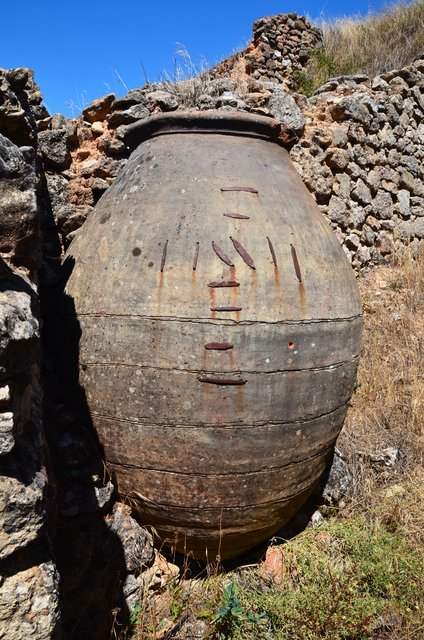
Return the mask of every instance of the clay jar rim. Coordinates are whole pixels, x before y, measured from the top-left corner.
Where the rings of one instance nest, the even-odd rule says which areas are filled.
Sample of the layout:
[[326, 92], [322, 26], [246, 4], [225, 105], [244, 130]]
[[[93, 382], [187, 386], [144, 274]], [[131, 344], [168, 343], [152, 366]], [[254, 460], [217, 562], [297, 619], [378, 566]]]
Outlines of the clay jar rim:
[[153, 137], [178, 133], [194, 134], [199, 133], [232, 135], [265, 139], [286, 147], [286, 139], [289, 132], [279, 121], [269, 117], [240, 112], [232, 112], [215, 110], [203, 111], [186, 110], [159, 114], [150, 117], [143, 121], [129, 125], [125, 135], [125, 142], [132, 151], [142, 142]]

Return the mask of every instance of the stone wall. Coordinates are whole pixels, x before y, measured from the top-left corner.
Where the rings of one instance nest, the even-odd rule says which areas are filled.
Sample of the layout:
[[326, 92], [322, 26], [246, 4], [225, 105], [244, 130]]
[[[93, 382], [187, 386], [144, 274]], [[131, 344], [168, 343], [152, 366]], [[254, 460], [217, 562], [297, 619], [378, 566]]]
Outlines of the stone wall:
[[354, 267], [360, 269], [368, 265], [380, 263], [408, 244], [417, 250], [424, 237], [424, 60], [417, 60], [410, 66], [377, 77], [371, 80], [363, 76], [337, 78], [329, 82], [304, 104], [303, 110], [306, 120], [304, 136], [291, 150], [291, 155], [300, 174], [336, 233]]
[[255, 79], [275, 82], [291, 89], [296, 82], [296, 73], [304, 70], [311, 56], [311, 52], [319, 49], [322, 43], [322, 32], [313, 26], [306, 18], [295, 13], [290, 13], [260, 18], [252, 25], [253, 36], [246, 49], [237, 53], [216, 65], [211, 71], [211, 75], [218, 77], [226, 76], [239, 78], [247, 76]]
[[37, 289], [37, 273], [41, 260], [41, 192], [42, 172], [37, 160], [37, 133], [35, 118], [40, 111], [41, 97], [29, 71], [21, 69], [8, 72], [0, 71], [0, 270], [0, 557], [0, 638], [10, 640], [19, 638], [56, 639], [61, 637], [59, 623], [59, 588], [48, 525], [51, 490], [47, 471], [48, 457], [42, 421], [42, 392], [40, 384], [40, 319]]

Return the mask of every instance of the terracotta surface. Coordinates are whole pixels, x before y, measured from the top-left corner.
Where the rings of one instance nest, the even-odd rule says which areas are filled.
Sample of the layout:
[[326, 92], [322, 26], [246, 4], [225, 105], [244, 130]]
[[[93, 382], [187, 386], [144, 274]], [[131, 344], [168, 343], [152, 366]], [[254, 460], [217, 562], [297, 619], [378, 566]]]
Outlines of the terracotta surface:
[[271, 119], [217, 112], [155, 117], [133, 134], [141, 143], [111, 188], [104, 194], [68, 251], [66, 260], [76, 262], [66, 290], [73, 300], [82, 333], [80, 344], [80, 381], [85, 390], [92, 417], [122, 495], [136, 497], [144, 523], [154, 525], [165, 538], [178, 538], [178, 546], [209, 558], [234, 556], [277, 531], [304, 501], [329, 461], [354, 384], [361, 338], [361, 305], [353, 273], [341, 248], [293, 166], [286, 150], [278, 144], [279, 126]]

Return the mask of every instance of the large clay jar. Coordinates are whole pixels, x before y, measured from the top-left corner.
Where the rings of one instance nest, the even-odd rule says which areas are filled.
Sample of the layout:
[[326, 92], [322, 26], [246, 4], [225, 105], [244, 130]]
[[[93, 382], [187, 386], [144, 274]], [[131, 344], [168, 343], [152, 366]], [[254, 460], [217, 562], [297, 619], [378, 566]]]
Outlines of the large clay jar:
[[353, 273], [339, 243], [292, 165], [288, 152], [278, 143], [279, 124], [270, 119], [225, 112], [202, 112], [158, 116], [135, 128], [133, 135], [140, 144], [113, 185], [101, 199], [69, 249], [67, 258], [76, 262], [66, 290], [72, 298], [80, 328], [80, 380], [110, 470], [115, 476], [119, 493], [136, 501], [143, 523], [154, 526], [163, 540], [202, 558], [228, 558], [239, 554], [275, 533], [305, 501], [331, 458], [354, 385], [361, 337], [361, 305]]

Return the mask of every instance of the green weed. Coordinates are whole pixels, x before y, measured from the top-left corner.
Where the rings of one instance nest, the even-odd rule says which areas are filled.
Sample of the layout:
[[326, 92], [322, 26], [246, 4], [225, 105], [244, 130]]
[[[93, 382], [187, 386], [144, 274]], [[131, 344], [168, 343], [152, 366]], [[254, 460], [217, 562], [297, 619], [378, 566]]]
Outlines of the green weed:
[[256, 613], [251, 610], [247, 610], [240, 602], [238, 595], [239, 590], [235, 583], [231, 582], [223, 591], [223, 604], [218, 610], [211, 623], [215, 625], [215, 630], [220, 640], [226, 640], [233, 637], [236, 632], [247, 626], [253, 626], [261, 623], [267, 616], [264, 612]]
[[339, 60], [337, 56], [327, 53], [324, 47], [318, 50], [313, 50], [309, 52], [310, 58], [306, 70], [302, 71], [296, 71], [294, 74], [294, 90], [295, 90], [307, 96], [311, 96], [316, 90], [331, 78], [346, 75], [351, 75], [357, 72], [359, 68], [359, 64], [352, 59], [345, 59]]
[[[414, 637], [406, 634], [416, 626], [422, 606], [424, 578], [422, 559], [402, 538], [390, 532], [381, 524], [366, 521], [362, 516], [344, 521], [331, 520], [317, 530], [308, 530], [284, 546], [285, 574], [281, 584], [268, 583], [259, 577], [241, 578], [241, 585], [226, 594], [227, 602], [219, 612], [225, 634], [217, 637], [238, 640], [253, 640], [259, 637], [269, 640], [361, 640], [380, 637], [389, 630], [400, 627], [405, 634], [401, 638]], [[261, 616], [262, 631], [260, 636], [245, 614]]]

